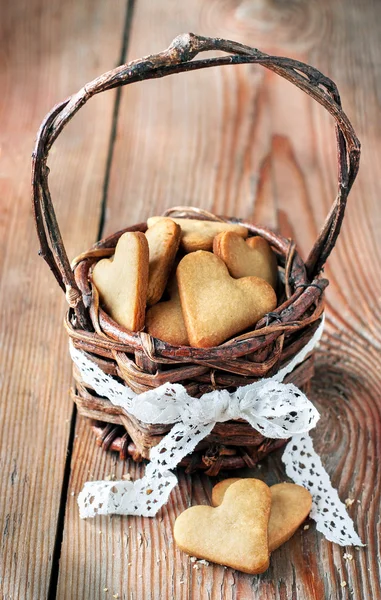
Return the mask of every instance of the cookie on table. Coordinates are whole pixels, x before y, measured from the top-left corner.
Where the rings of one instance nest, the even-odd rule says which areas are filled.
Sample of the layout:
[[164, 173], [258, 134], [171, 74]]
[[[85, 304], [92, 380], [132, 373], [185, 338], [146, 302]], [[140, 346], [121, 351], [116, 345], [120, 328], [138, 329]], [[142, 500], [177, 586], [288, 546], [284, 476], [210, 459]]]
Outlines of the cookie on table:
[[[312, 497], [309, 491], [301, 486], [291, 483], [281, 483], [270, 486], [271, 498], [271, 509], [268, 527], [268, 542], [270, 552], [274, 551], [294, 535], [294, 534], [310, 513], [312, 505]], [[212, 506], [218, 506], [223, 502], [224, 496], [228, 488], [233, 484], [242, 479], [239, 478], [229, 478], [218, 483], [212, 490]]]
[[174, 275], [168, 286], [169, 300], [160, 302], [151, 307], [147, 312], [146, 317], [146, 330], [149, 334], [170, 344], [178, 346], [185, 345], [189, 345], [188, 337], [183, 317], [176, 278]]
[[260, 277], [266, 281], [275, 289], [276, 287], [278, 271], [276, 257], [268, 242], [263, 238], [259, 236], [251, 237], [245, 241], [233, 232], [223, 232], [215, 237], [213, 244], [213, 252], [224, 261], [230, 273], [234, 278], [238, 278], [252, 276]]
[[268, 525], [271, 503], [271, 496], [269, 488], [262, 481], [254, 479], [242, 479], [227, 489], [221, 505], [216, 508], [205, 506], [194, 506], [182, 512], [176, 520], [174, 528], [174, 535], [176, 543], [180, 549], [193, 556], [227, 566], [251, 574], [263, 573], [269, 566], [268, 531]]
[[101, 303], [106, 311], [114, 321], [130, 331], [136, 332], [143, 329], [145, 320], [145, 312], [148, 284], [149, 262], [149, 252], [147, 239], [142, 232], [127, 232], [121, 236], [116, 246], [113, 258], [109, 259], [103, 259], [97, 262], [92, 273], [92, 281], [98, 291]]
[[206, 348], [218, 345], [246, 329], [253, 326], [267, 313], [273, 311], [277, 304], [276, 294], [270, 284], [262, 279], [255, 277], [245, 277], [237, 280], [231, 277], [225, 264], [219, 257], [209, 252], [198, 251], [186, 255], [180, 262], [177, 268], [176, 275], [179, 289], [182, 311], [190, 345], [195, 347]]
[[149, 250], [149, 279], [147, 295], [147, 305], [151, 306], [157, 303], [161, 299], [167, 283], [168, 278], [171, 272], [179, 245], [181, 236], [181, 228], [171, 219], [164, 218], [148, 229], [145, 234], [148, 242]]
[[[172, 220], [180, 226], [182, 231], [181, 246], [186, 253], [193, 252], [199, 250], [211, 251], [213, 247], [213, 239], [220, 233], [226, 231], [234, 232], [242, 238], [248, 237], [248, 229], [238, 224], [231, 224], [223, 222], [181, 218], [173, 218]], [[147, 224], [149, 228], [166, 217], [154, 216], [147, 219]]]

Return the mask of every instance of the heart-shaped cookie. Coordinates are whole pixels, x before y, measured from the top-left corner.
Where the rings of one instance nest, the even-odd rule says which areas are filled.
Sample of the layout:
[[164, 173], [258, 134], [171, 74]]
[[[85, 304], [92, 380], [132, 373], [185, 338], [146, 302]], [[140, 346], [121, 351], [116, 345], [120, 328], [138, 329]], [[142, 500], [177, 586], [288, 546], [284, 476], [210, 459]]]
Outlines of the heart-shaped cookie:
[[[185, 252], [189, 253], [199, 250], [204, 250], [211, 251], [213, 246], [213, 240], [216, 235], [225, 231], [231, 231], [245, 239], [248, 235], [248, 230], [243, 226], [221, 222], [195, 219], [177, 218], [172, 218], [173, 221], [180, 225], [182, 232], [181, 245]], [[146, 221], [149, 228], [164, 218], [159, 216], [153, 216]]]
[[144, 234], [140, 232], [127, 232], [121, 236], [117, 244], [113, 258], [100, 260], [95, 266], [92, 273], [92, 280], [99, 293], [100, 299], [106, 312], [118, 323], [130, 331], [140, 331], [144, 326], [149, 266], [149, 256], [148, 243]]
[[[273, 485], [269, 488], [271, 493], [271, 509], [268, 527], [268, 537], [269, 551], [272, 552], [292, 537], [300, 525], [306, 518], [310, 512], [312, 503], [312, 497], [308, 490], [298, 485], [290, 483], [281, 483]], [[212, 495], [212, 502], [213, 506], [219, 506], [223, 501], [226, 491], [235, 483], [243, 480], [239, 478], [230, 478], [220, 482], [213, 488]]]
[[235, 278], [251, 276], [259, 277], [265, 280], [275, 289], [277, 281], [278, 270], [276, 257], [269, 244], [264, 238], [257, 236], [249, 238], [245, 241], [233, 232], [230, 231], [222, 233], [215, 237], [213, 244], [213, 252], [224, 261], [231, 275]]
[[150, 335], [174, 345], [189, 345], [188, 337], [183, 317], [176, 277], [173, 277], [168, 286], [168, 290], [170, 298], [168, 301], [160, 302], [153, 306], [147, 311], [146, 318], [146, 330]]
[[271, 501], [270, 489], [261, 481], [254, 479], [242, 479], [226, 490], [222, 504], [216, 508], [205, 506], [194, 506], [183, 512], [176, 520], [174, 528], [174, 535], [176, 543], [182, 550], [193, 556], [227, 566], [251, 574], [261, 573], [267, 569], [269, 564], [268, 536], [267, 532]]
[[149, 278], [147, 296], [147, 305], [151, 306], [157, 303], [162, 296], [175, 259], [176, 254], [179, 246], [181, 234], [181, 228], [172, 219], [164, 218], [148, 229], [145, 234], [148, 242], [149, 250]]
[[272, 287], [265, 280], [255, 277], [248, 277], [237, 279], [231, 277], [225, 264], [220, 258], [211, 253], [203, 251], [198, 251], [186, 255], [179, 263], [176, 273], [180, 295], [182, 311], [190, 345], [206, 348], [218, 345], [238, 333], [253, 325], [267, 313], [275, 309], [277, 302], [276, 295]]

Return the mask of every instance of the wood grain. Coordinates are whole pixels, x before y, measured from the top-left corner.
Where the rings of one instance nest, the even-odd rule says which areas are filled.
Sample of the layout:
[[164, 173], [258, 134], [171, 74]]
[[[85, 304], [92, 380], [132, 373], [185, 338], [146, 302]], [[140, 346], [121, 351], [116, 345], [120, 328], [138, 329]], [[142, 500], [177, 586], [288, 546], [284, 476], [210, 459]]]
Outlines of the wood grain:
[[[263, 51], [292, 56], [313, 64], [337, 81], [348, 113], [365, 148], [360, 179], [351, 196], [342, 235], [329, 263], [328, 322], [311, 397], [323, 414], [315, 435], [315, 443], [342, 497], [356, 499], [350, 511], [368, 548], [364, 550], [348, 549], [354, 560], [344, 560], [344, 550], [325, 541], [312, 524], [308, 531], [299, 531], [289, 543], [273, 554], [269, 571], [255, 578], [212, 565], [195, 567], [174, 546], [171, 530], [176, 515], [191, 504], [210, 502], [211, 479], [180, 474], [180, 485], [156, 520], [118, 517], [81, 522], [73, 499], [66, 515], [58, 598], [104, 598], [103, 587], [125, 599], [188, 598], [229, 599], [254, 597], [264, 599], [374, 598], [380, 596], [378, 555], [379, 531], [380, 483], [376, 473], [381, 424], [378, 398], [380, 331], [380, 278], [376, 276], [375, 258], [380, 252], [377, 235], [381, 214], [377, 201], [380, 185], [373, 174], [377, 169], [379, 92], [375, 74], [379, 58], [375, 23], [381, 9], [370, 1], [362, 8], [353, 0], [344, 4], [337, 1], [273, 3], [250, 0], [202, 3], [198, 0], [180, 4], [169, 0], [159, 6], [143, 0], [136, 5], [129, 48], [129, 59], [162, 49], [181, 31], [225, 37], [260, 47]], [[192, 204], [216, 212], [251, 218], [295, 237], [302, 254], [307, 256], [335, 194], [336, 165], [332, 122], [317, 105], [287, 83], [259, 68], [244, 66], [182, 75], [159, 81], [144, 82], [123, 91], [109, 186], [105, 234], [155, 214], [174, 204]], [[128, 468], [134, 477], [142, 474], [142, 467], [121, 464], [114, 455], [104, 455], [95, 445], [86, 424], [79, 420], [72, 464], [71, 487], [77, 494], [90, 473], [96, 479], [112, 474], [119, 478]], [[279, 455], [270, 457], [253, 473], [271, 483], [284, 479]], [[376, 124], [373, 130], [364, 120], [365, 101]], [[82, 551], [80, 570], [73, 552], [80, 538]], [[365, 31], [369, 44], [361, 42]]]
[[[292, 600], [348, 599], [365, 600], [381, 597], [379, 565], [381, 486], [378, 470], [381, 440], [380, 371], [380, 185], [378, 174], [380, 150], [380, 49], [378, 40], [381, 6], [374, 0], [324, 0], [314, 3], [303, 0], [275, 3], [270, 0], [191, 0], [187, 2], [139, 0], [135, 5], [128, 55], [129, 60], [165, 48], [174, 36], [184, 31], [229, 38], [261, 48], [265, 52], [287, 55], [312, 63], [337, 81], [347, 113], [353, 122], [364, 148], [359, 178], [351, 195], [341, 237], [325, 271], [331, 282], [328, 292], [328, 320], [311, 397], [323, 415], [315, 433], [315, 444], [342, 497], [356, 500], [349, 509], [367, 549], [348, 549], [354, 560], [344, 560], [344, 550], [325, 541], [312, 524], [273, 554], [269, 571], [255, 578], [215, 566], [194, 565], [173, 545], [172, 528], [176, 515], [191, 504], [209, 503], [212, 479], [180, 473], [180, 485], [156, 519], [111, 517], [80, 521], [75, 497], [86, 480], [123, 475], [128, 469], [134, 479], [142, 475], [142, 466], [123, 463], [95, 445], [92, 432], [82, 418], [77, 419], [63, 534], [57, 598], [95, 600], [117, 596], [130, 600], [185, 599], [232, 600], [250, 598]], [[335, 194], [336, 162], [332, 122], [322, 109], [286, 82], [258, 67], [234, 66], [136, 84], [122, 91], [113, 154], [107, 154], [115, 95], [109, 92], [96, 98], [70, 124], [51, 159], [53, 196], [70, 258], [93, 243], [101, 217], [102, 190], [108, 156], [111, 160], [105, 227], [106, 234], [177, 204], [191, 204], [216, 212], [251, 218], [295, 237], [302, 255], [307, 256]], [[64, 301], [46, 266], [34, 256], [37, 245], [29, 207], [29, 157], [38, 123], [50, 106], [116, 63], [123, 40], [124, 3], [89, 2], [24, 1], [3, 4], [0, 26], [4, 67], [0, 71], [0, 203], [0, 279], [2, 392], [1, 446], [0, 521], [2, 528], [0, 568], [0, 598], [45, 598], [48, 594], [55, 539], [60, 540], [59, 507], [72, 409], [68, 398], [71, 376], [62, 321]], [[284, 478], [279, 455], [267, 458], [258, 470], [249, 472], [271, 484]]]
[[[1, 380], [0, 455], [0, 522], [1, 526], [0, 597], [6, 599], [42, 599], [47, 597], [53, 565], [54, 548], [60, 513], [60, 501], [70, 427], [73, 410], [68, 393], [71, 378], [66, 336], [61, 325], [65, 299], [37, 254], [38, 248], [30, 204], [30, 158], [37, 129], [43, 116], [53, 105], [87, 80], [116, 62], [120, 49], [125, 5], [115, 6], [113, 16], [102, 1], [65, 2], [37, 0], [29, 1], [2, 3], [0, 25], [1, 53], [0, 86], [0, 204], [0, 308], [1, 316], [0, 339]], [[99, 223], [103, 181], [114, 100], [111, 94], [96, 99], [63, 137], [51, 162], [53, 187], [63, 234], [71, 254], [90, 244], [95, 238]], [[102, 37], [108, 44], [99, 45]], [[94, 130], [94, 120], [100, 123]]]

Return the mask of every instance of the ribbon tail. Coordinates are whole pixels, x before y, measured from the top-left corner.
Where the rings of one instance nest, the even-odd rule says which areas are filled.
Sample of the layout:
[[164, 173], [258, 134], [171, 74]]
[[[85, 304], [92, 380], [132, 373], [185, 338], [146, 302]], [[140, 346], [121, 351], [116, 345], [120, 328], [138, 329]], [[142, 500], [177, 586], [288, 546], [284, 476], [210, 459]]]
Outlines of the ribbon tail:
[[332, 485], [328, 474], [324, 468], [320, 458], [313, 448], [312, 440], [307, 432], [293, 436], [287, 445], [283, 454], [282, 459], [287, 474], [293, 481], [309, 490], [312, 496], [312, 509], [310, 515], [316, 522], [316, 527], [328, 540], [343, 546], [347, 545], [364, 546], [354, 527], [354, 523], [348, 514], [345, 506], [341, 501], [336, 490]]
[[152, 517], [156, 515], [158, 511], [168, 500], [170, 493], [177, 484], [177, 478], [172, 472], [168, 471], [163, 473], [159, 483], [146, 477], [135, 481], [102, 481], [86, 482], [77, 499], [81, 518], [88, 518], [100, 515], [109, 515], [113, 514]]
[[153, 517], [168, 500], [170, 493], [177, 484], [177, 476], [169, 470], [176, 467], [185, 456], [191, 453], [199, 442], [210, 433], [215, 423], [204, 425], [186, 425], [182, 422], [176, 424], [160, 443], [151, 450], [150, 457], [150, 462], [147, 466], [144, 477], [135, 481], [116, 481], [112, 482], [104, 481], [86, 482], [78, 497], [78, 502], [81, 518], [94, 517], [99, 514], [107, 515], [114, 514]]

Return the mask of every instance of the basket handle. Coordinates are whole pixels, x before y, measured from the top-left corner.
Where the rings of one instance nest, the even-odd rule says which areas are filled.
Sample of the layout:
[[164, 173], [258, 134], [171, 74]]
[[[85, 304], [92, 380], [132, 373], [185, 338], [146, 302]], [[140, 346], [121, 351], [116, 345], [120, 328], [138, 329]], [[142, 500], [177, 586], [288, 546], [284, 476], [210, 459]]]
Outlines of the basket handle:
[[[47, 165], [48, 154], [53, 144], [65, 126], [81, 107], [95, 94], [121, 86], [147, 79], [158, 78], [175, 73], [228, 64], [258, 63], [290, 81], [325, 107], [335, 120], [338, 158], [338, 186], [336, 198], [306, 262], [307, 273], [310, 280], [316, 277], [323, 267], [335, 243], [341, 227], [348, 195], [358, 171], [360, 154], [360, 145], [352, 126], [341, 107], [340, 97], [335, 83], [311, 66], [288, 58], [267, 55], [254, 48], [219, 38], [207, 38], [190, 33], [177, 36], [166, 50], [158, 54], [139, 59], [118, 67], [93, 80], [76, 93], [54, 107], [44, 120], [39, 130], [32, 158], [32, 197], [36, 226], [41, 248], [39, 253], [46, 261], [66, 295], [69, 305], [74, 309], [79, 326], [88, 330], [91, 326], [81, 293], [76, 283], [61, 236], [52, 202], [48, 184], [49, 169]], [[199, 53], [212, 50], [225, 52], [229, 55], [197, 60], [191, 60]]]

